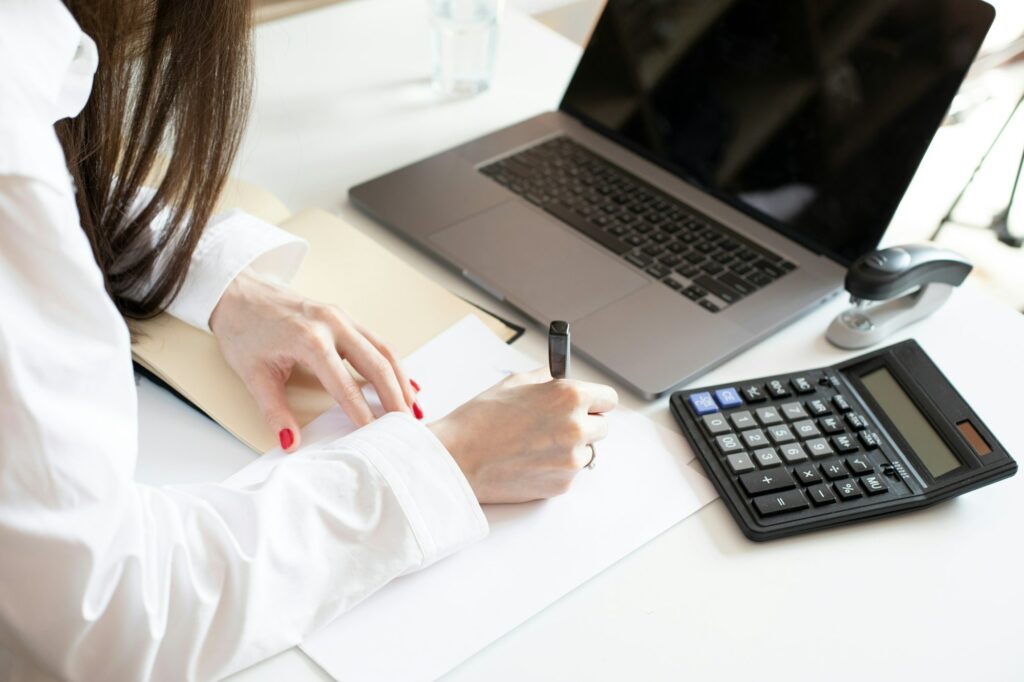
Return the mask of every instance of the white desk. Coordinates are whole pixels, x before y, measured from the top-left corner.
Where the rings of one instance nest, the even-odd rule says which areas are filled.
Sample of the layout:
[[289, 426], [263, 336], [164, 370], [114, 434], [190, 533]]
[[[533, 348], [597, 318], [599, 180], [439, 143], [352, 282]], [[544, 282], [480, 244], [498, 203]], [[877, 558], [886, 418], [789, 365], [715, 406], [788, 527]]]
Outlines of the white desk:
[[[764, 544], [746, 541], [721, 503], [713, 503], [473, 657], [448, 676], [454, 680], [775, 679], [1024, 679], [1024, 659], [1017, 650], [1024, 599], [1024, 475], [947, 504], [898, 518]], [[578, 47], [528, 20], [512, 16], [503, 28], [499, 70], [493, 91], [472, 100], [443, 102], [429, 90], [428, 36], [421, 1], [351, 0], [345, 4], [261, 27], [257, 32], [258, 90], [253, 123], [237, 169], [240, 176], [273, 190], [295, 210], [310, 206], [330, 207], [454, 291], [517, 320], [523, 317], [495, 302], [346, 205], [346, 189], [357, 182], [537, 112], [554, 108], [578, 58]], [[1020, 388], [1024, 383], [1024, 317], [989, 302], [967, 288], [934, 317], [911, 330], [1018, 460], [1024, 457], [1024, 435], [1019, 426]], [[252, 455], [213, 424], [144, 381], [140, 394], [143, 453], [138, 476], [146, 481], [183, 481], [223, 477], [250, 460]], [[849, 356], [826, 345], [821, 330], [843, 304], [838, 300], [708, 375], [703, 381], [714, 383], [832, 363]], [[240, 680], [320, 680], [326, 676], [295, 648], [237, 675]], [[671, 426], [664, 401], [645, 404], [620, 389], [624, 403]], [[543, 359], [543, 335], [533, 324], [518, 346]], [[578, 376], [601, 381], [601, 375], [580, 361]]]

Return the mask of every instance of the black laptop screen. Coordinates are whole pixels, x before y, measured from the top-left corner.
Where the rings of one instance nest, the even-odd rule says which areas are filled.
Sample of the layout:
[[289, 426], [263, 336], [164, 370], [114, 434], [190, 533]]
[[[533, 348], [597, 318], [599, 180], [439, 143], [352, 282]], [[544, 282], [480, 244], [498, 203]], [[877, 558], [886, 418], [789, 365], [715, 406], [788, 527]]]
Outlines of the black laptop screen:
[[561, 109], [813, 250], [845, 263], [876, 247], [995, 16], [989, 6], [977, 0], [609, 0], [564, 98]]

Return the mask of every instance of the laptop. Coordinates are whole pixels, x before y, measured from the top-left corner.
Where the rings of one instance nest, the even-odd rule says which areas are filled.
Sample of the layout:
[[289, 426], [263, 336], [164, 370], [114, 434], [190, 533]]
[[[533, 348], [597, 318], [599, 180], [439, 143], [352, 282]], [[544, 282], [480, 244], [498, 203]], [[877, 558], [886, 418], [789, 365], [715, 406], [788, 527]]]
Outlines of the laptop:
[[457, 270], [482, 289], [545, 325], [556, 318], [571, 321], [575, 349], [647, 398], [658, 397], [745, 350], [838, 294], [849, 263], [877, 246], [995, 17], [993, 8], [980, 0], [775, 0], [608, 0], [558, 110], [537, 116], [351, 188], [350, 199], [358, 207]]

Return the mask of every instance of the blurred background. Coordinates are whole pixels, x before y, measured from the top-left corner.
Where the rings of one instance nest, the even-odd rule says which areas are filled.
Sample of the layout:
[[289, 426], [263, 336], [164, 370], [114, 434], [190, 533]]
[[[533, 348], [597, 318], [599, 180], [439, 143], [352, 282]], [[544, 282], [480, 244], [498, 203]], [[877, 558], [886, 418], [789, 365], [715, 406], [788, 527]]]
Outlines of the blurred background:
[[[975, 265], [972, 281], [1019, 310], [1024, 310], [1024, 250], [1016, 246], [1024, 236], [1024, 187], [999, 229], [993, 229], [993, 218], [1005, 213], [1024, 155], [1024, 37], [1024, 3], [1020, 0], [987, 0], [997, 9], [997, 18], [977, 62], [933, 144], [885, 238], [886, 245], [931, 239], [968, 257]], [[603, 5], [603, 0], [506, 0], [511, 10], [526, 13], [576, 44], [584, 44]], [[353, 0], [257, 0], [258, 21], [269, 21], [328, 4]], [[859, 3], [884, 6], [888, 0], [849, 0]], [[665, 0], [666, 4], [686, 4], [691, 0]]]

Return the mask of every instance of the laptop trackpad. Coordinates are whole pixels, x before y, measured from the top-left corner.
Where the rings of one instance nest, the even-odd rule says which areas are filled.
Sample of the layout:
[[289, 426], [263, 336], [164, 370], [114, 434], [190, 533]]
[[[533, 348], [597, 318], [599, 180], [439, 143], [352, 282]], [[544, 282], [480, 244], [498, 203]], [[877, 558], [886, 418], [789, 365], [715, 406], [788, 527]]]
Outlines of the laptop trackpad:
[[577, 320], [647, 284], [647, 280], [582, 235], [578, 235], [540, 210], [518, 201], [510, 201], [431, 235], [430, 240], [459, 265], [520, 307], [541, 317], [543, 321], [554, 319]]

